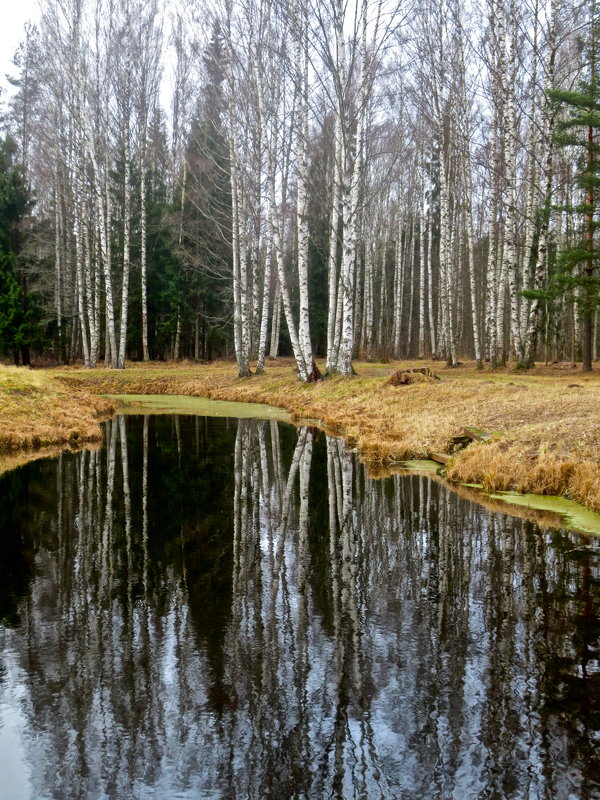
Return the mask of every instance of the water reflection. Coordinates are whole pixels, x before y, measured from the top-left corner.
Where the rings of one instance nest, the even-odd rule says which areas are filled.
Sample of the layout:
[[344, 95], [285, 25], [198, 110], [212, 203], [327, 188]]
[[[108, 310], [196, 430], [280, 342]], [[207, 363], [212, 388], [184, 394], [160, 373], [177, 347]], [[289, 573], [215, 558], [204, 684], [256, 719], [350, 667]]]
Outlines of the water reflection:
[[107, 424], [106, 448], [28, 465], [0, 480], [0, 533], [5, 558], [0, 562], [0, 774], [9, 776], [1, 798], [159, 798], [593, 798], [600, 797], [599, 540], [563, 532], [542, 532], [531, 523], [488, 512], [418, 475], [374, 481], [337, 440], [276, 422], [178, 417], [120, 417]]

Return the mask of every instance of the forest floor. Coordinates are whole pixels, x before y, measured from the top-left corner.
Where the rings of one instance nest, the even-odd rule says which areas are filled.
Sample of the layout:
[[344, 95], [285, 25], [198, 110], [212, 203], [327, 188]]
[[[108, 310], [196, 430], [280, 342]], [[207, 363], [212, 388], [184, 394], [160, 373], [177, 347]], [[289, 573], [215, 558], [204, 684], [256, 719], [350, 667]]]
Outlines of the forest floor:
[[[124, 371], [60, 368], [27, 370], [0, 366], [0, 451], [12, 452], [11, 461], [27, 459], [22, 450], [66, 443], [71, 446], [101, 437], [99, 422], [114, 412], [114, 404], [99, 395], [112, 394], [184, 395], [242, 402], [264, 403], [286, 409], [295, 421], [311, 419], [327, 432], [344, 438], [368, 464], [374, 474], [384, 473], [390, 465], [409, 459], [428, 458], [431, 453], [451, 453], [454, 436], [467, 426], [490, 434], [485, 442], [474, 442], [453, 455], [447, 466], [447, 477], [460, 482], [481, 484], [486, 491], [505, 490], [567, 497], [600, 512], [600, 367], [588, 375], [564, 363], [528, 371], [507, 369], [477, 371], [471, 361], [458, 368], [449, 368], [439, 362], [407, 361], [383, 364], [355, 362], [356, 375], [351, 378], [334, 377], [309, 386], [299, 383], [292, 360], [282, 359], [268, 363], [264, 375], [239, 380], [234, 363], [218, 362], [209, 365], [152, 363], [145, 365], [130, 363]], [[441, 380], [418, 375], [410, 385], [386, 386], [388, 377], [397, 370], [429, 367]]]

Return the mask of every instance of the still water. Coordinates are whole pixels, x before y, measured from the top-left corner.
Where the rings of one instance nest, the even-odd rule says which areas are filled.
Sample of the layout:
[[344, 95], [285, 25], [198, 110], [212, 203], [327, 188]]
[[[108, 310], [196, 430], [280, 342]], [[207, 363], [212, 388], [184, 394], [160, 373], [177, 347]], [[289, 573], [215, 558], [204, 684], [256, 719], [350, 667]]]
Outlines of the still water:
[[337, 439], [279, 422], [174, 416], [118, 417], [107, 424], [105, 448], [28, 464], [0, 479], [0, 800], [183, 798], [397, 798], [401, 800], [499, 798], [600, 799], [600, 539], [553, 530], [473, 505], [427, 477], [411, 475], [374, 480]]

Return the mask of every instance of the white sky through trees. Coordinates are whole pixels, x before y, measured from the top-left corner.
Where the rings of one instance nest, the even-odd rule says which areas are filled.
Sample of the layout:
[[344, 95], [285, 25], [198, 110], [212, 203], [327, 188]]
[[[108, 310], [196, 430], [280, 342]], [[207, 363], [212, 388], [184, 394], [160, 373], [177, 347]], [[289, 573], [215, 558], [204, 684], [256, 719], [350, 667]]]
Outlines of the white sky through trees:
[[[25, 37], [24, 32], [24, 25], [29, 22], [38, 25], [40, 18], [40, 8], [44, 9], [44, 0], [0, 0], [0, 105], [4, 104], [12, 94], [13, 89], [5, 76], [18, 77], [18, 70], [13, 62], [17, 49]], [[161, 100], [168, 114], [170, 109], [172, 86], [173, 53], [168, 45], [164, 57], [164, 75], [161, 87]], [[184, 20], [191, 23], [192, 19], [189, 10], [184, 0], [171, 0], [166, 5], [174, 13], [179, 13]]]
[[24, 25], [29, 21], [37, 23], [40, 15], [38, 0], [3, 0], [2, 5], [0, 32], [0, 85], [3, 94], [9, 85], [6, 79], [7, 74], [12, 76], [16, 75], [17, 71], [12, 62], [15, 53], [20, 43], [24, 38]]

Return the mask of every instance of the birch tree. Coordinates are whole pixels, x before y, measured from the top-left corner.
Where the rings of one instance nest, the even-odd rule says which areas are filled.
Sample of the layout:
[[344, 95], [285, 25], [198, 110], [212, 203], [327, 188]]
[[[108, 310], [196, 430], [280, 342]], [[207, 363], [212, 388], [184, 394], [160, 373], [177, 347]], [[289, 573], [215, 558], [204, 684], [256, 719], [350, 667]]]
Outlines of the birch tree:
[[[467, 357], [493, 368], [511, 360], [531, 366], [542, 351], [557, 358], [589, 358], [599, 334], [595, 311], [584, 327], [570, 302], [582, 302], [581, 286], [550, 296], [562, 254], [573, 246], [572, 220], [553, 210], [555, 204], [578, 203], [575, 152], [552, 144], [560, 117], [547, 92], [574, 91], [586, 68], [573, 26], [586, 25], [586, 10], [567, 0], [534, 0], [524, 7], [511, 0], [428, 0], [422, 8], [365, 0], [349, 7], [339, 0], [300, 6], [268, 0], [218, 0], [209, 8], [163, 9], [156, 0], [50, 0], [44, 6], [39, 32], [26, 32], [16, 96], [7, 118], [24, 172], [37, 199], [35, 269], [47, 299], [45, 324], [58, 358], [123, 367], [128, 357], [236, 356], [240, 377], [263, 371], [282, 345], [294, 358], [301, 381], [317, 379], [316, 356], [324, 357], [328, 374], [352, 375], [352, 358], [436, 356], [452, 364]], [[171, 21], [171, 35], [162, 35], [166, 18]], [[279, 336], [283, 318], [289, 335]], [[170, 90], [164, 77], [174, 72]]]

